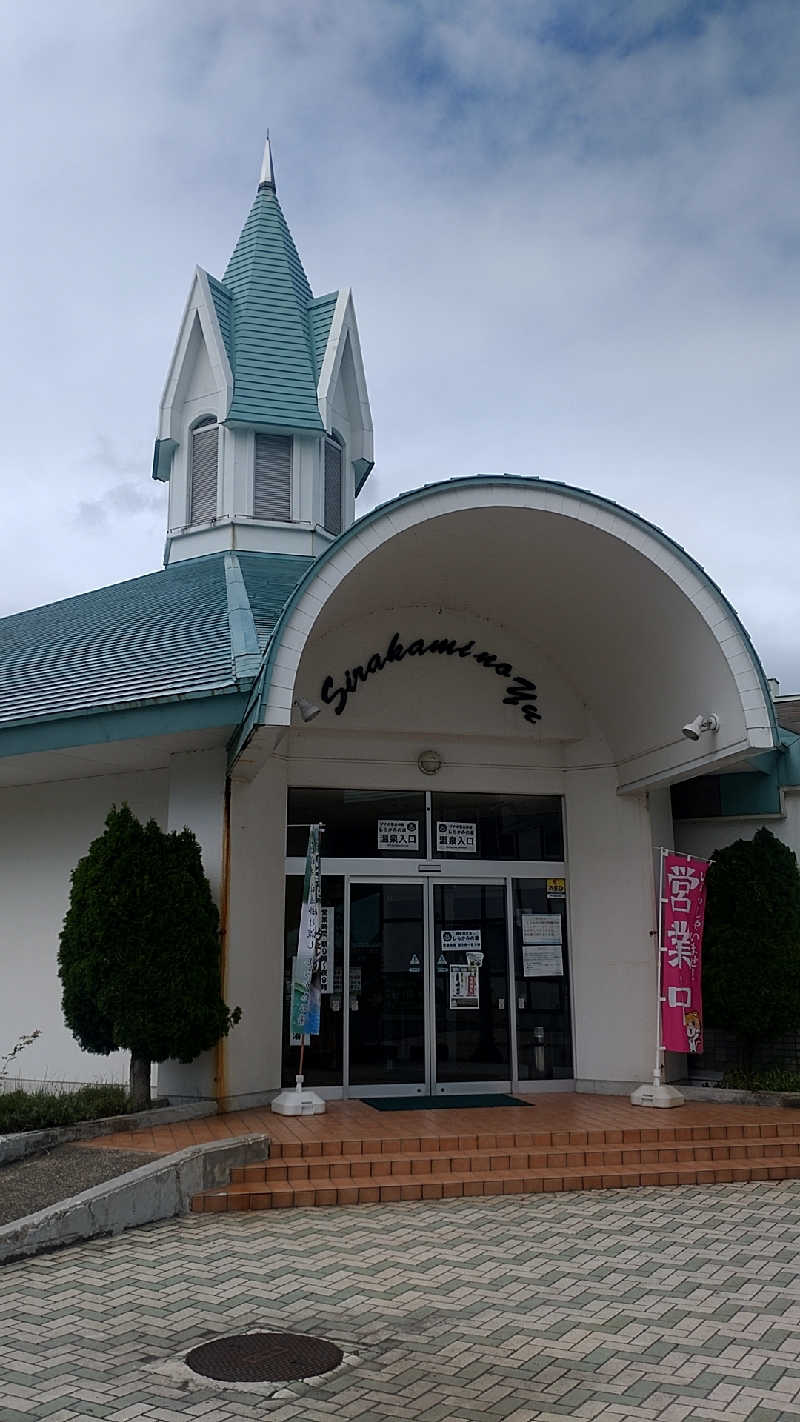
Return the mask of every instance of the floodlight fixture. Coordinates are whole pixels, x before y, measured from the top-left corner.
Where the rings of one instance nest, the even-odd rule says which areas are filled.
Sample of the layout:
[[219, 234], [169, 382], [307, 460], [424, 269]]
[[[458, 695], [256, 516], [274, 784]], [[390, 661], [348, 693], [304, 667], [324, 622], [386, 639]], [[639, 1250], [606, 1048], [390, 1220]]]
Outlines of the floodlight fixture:
[[719, 718], [715, 713], [705, 714], [701, 713], [681, 728], [683, 737], [695, 742], [699, 741], [702, 734], [709, 733], [716, 734], [719, 729]]

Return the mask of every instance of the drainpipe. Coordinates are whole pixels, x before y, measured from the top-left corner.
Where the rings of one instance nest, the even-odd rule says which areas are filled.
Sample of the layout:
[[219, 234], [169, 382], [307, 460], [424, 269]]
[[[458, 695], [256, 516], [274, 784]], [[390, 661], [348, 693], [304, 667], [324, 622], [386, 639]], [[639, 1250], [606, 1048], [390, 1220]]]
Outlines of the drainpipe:
[[[228, 934], [230, 883], [230, 837], [231, 787], [230, 775], [226, 775], [224, 802], [222, 861], [219, 914], [220, 918], [220, 988], [223, 1000], [227, 1001], [228, 955]], [[217, 1042], [215, 1052], [215, 1094], [218, 1107], [227, 1095], [227, 1036], [222, 1036]]]

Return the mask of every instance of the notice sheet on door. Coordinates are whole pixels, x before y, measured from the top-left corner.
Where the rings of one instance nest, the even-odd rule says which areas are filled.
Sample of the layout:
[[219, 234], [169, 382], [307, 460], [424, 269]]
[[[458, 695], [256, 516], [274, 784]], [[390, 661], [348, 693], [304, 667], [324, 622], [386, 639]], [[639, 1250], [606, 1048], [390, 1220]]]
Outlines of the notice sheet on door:
[[563, 966], [562, 947], [560, 943], [554, 944], [522, 944], [523, 974], [526, 978], [563, 976]]
[[479, 1005], [479, 976], [477, 966], [471, 965], [451, 964], [449, 974], [449, 1005], [451, 1010], [477, 1009]]
[[533, 944], [562, 943], [562, 919], [560, 914], [546, 914], [524, 913], [521, 915], [522, 941], [524, 945]]
[[562, 919], [560, 914], [523, 914], [521, 916], [523, 973], [525, 978], [563, 976], [562, 930]]

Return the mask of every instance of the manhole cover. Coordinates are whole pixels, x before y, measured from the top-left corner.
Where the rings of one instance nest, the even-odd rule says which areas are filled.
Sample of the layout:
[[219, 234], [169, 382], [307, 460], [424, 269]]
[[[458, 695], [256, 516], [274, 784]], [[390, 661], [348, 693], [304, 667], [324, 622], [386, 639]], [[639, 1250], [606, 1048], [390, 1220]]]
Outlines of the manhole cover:
[[276, 1332], [235, 1335], [207, 1343], [192, 1350], [186, 1357], [186, 1363], [194, 1372], [215, 1380], [233, 1382], [288, 1381], [317, 1376], [338, 1367], [343, 1358], [342, 1350], [326, 1340], [310, 1336]]

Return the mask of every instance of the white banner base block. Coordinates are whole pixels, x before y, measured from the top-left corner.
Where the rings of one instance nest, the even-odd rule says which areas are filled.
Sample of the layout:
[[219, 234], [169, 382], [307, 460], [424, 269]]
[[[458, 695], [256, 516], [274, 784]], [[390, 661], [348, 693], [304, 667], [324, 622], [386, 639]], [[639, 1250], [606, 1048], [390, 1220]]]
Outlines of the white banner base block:
[[678, 1107], [685, 1104], [685, 1099], [678, 1089], [668, 1085], [650, 1083], [639, 1086], [630, 1096], [631, 1103], [637, 1106], [664, 1108]]
[[281, 1092], [271, 1103], [271, 1111], [286, 1116], [314, 1115], [325, 1113], [326, 1109], [326, 1102], [315, 1093], [309, 1090], [303, 1090], [303, 1077], [297, 1076], [295, 1089], [287, 1089]]

